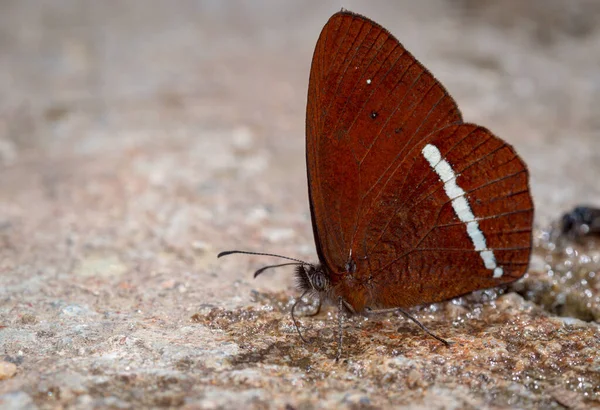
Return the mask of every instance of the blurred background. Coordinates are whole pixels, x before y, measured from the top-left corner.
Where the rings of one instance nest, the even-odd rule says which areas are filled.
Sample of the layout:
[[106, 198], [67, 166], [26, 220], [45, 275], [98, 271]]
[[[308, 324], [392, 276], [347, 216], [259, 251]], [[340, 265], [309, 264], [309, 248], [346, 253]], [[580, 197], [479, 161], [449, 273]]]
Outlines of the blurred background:
[[[39, 271], [61, 281], [75, 274], [93, 277], [105, 275], [118, 282], [160, 272], [205, 279], [220, 290], [202, 296], [211, 300], [241, 294], [219, 275], [206, 272], [218, 250], [240, 247], [282, 253], [314, 260], [304, 161], [304, 121], [309, 65], [318, 33], [331, 14], [343, 7], [368, 16], [386, 27], [443, 82], [459, 104], [467, 121], [483, 124], [514, 145], [529, 164], [539, 227], [544, 226], [575, 204], [600, 204], [600, 116], [600, 3], [592, 0], [472, 0], [301, 2], [267, 0], [251, 1], [181, 1], [133, 0], [114, 2], [55, 0], [42, 1], [4, 0], [0, 5], [0, 225], [4, 269], [13, 279]], [[228, 261], [221, 265], [229, 273], [235, 265]]]
[[[213, 264], [216, 251], [238, 247], [282, 253], [315, 260], [307, 197], [304, 150], [304, 121], [308, 75], [313, 48], [322, 26], [341, 6], [374, 19], [388, 29], [441, 80], [459, 104], [467, 121], [483, 124], [514, 145], [529, 165], [538, 226], [545, 226], [574, 204], [600, 204], [600, 116], [600, 3], [592, 0], [513, 0], [345, 1], [301, 2], [268, 0], [250, 1], [181, 1], [133, 0], [114, 2], [55, 0], [42, 1], [4, 0], [0, 8], [0, 219], [5, 271], [30, 273], [33, 266], [67, 279], [77, 268], [92, 276], [110, 265], [119, 281], [134, 268], [143, 274], [163, 270], [194, 276]], [[214, 280], [222, 292], [240, 295], [224, 281]], [[217, 290], [209, 300], [223, 296]]]
[[[375, 20], [394, 34], [447, 88], [461, 107], [465, 120], [484, 125], [515, 146], [530, 167], [537, 226], [543, 228], [577, 203], [600, 205], [600, 5], [597, 0], [396, 0], [292, 1], [270, 0], [129, 0], [115, 1], [73, 0], [1, 0], [0, 5], [0, 326], [0, 345], [12, 363], [20, 363], [20, 376], [0, 386], [0, 393], [23, 390], [34, 402], [42, 400], [31, 391], [51, 392], [49, 383], [68, 383], [54, 368], [71, 368], [89, 385], [96, 383], [93, 369], [118, 367], [117, 372], [142, 371], [146, 366], [187, 367], [166, 354], [191, 345], [186, 354], [218, 356], [215, 352], [232, 352], [201, 325], [186, 334], [193, 312], [249, 306], [253, 288], [291, 292], [291, 271], [270, 272], [254, 282], [250, 275], [265, 259], [236, 257], [216, 261], [217, 251], [240, 248], [277, 253], [316, 261], [308, 204], [304, 149], [304, 122], [309, 66], [318, 34], [330, 15], [343, 7]], [[62, 386], [62, 402], [84, 388]], [[160, 379], [148, 377], [149, 401]], [[153, 347], [145, 350], [126, 341], [134, 339]], [[124, 394], [117, 376], [112, 394]], [[101, 362], [105, 352], [122, 359]]]

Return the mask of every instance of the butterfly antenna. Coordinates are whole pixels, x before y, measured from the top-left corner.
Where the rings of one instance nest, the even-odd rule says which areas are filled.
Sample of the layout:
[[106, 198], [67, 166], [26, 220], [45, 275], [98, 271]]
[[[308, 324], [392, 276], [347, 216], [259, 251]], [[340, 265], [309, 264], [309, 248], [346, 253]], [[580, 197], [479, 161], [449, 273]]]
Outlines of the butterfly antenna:
[[289, 262], [291, 263], [287, 263], [272, 265], [265, 266], [259, 269], [254, 273], [253, 277], [255, 278], [266, 270], [268, 269], [280, 267], [284, 266], [295, 265], [302, 265], [302, 263], [298, 262]]
[[280, 255], [268, 253], [264, 253], [247, 251], [235, 250], [230, 250], [232, 251], [228, 251], [220, 252], [217, 256], [218, 258], [229, 255], [234, 254], [243, 254], [263, 256], [267, 256], [276, 257], [293, 261], [297, 262], [299, 264], [306, 265], [310, 265], [310, 264], [304, 261], [297, 259]]

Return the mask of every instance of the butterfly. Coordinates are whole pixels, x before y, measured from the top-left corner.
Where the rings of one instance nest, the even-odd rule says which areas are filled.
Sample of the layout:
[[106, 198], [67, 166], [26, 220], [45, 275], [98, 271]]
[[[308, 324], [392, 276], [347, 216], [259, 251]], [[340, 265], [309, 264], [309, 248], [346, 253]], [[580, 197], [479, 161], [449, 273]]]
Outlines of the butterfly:
[[[296, 264], [296, 276], [300, 291], [336, 303], [339, 310], [338, 359], [341, 354], [343, 312], [369, 314], [375, 312], [398, 311], [411, 319], [439, 341], [448, 342], [432, 333], [404, 310], [412, 306], [448, 300], [476, 290], [494, 287], [514, 281], [525, 274], [530, 260], [534, 209], [529, 187], [527, 166], [511, 146], [482, 126], [464, 122], [457, 104], [440, 82], [384, 28], [364, 16], [343, 10], [332, 16], [322, 29], [313, 56], [309, 82], [306, 121], [306, 157], [311, 218], [319, 263], [312, 264], [293, 258], [291, 263], [267, 266], [257, 271], [255, 277], [268, 268]], [[227, 251], [220, 254], [245, 253], [283, 257], [278, 255], [244, 251]]]

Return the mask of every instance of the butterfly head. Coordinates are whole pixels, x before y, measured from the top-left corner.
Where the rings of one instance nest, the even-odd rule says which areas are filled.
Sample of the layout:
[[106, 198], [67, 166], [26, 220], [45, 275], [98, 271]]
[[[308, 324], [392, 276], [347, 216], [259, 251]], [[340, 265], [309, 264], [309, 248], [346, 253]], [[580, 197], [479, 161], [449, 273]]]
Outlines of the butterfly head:
[[311, 291], [319, 293], [327, 292], [330, 288], [331, 284], [328, 273], [324, 269], [322, 265], [303, 264], [296, 267], [296, 276], [298, 287], [302, 292]]

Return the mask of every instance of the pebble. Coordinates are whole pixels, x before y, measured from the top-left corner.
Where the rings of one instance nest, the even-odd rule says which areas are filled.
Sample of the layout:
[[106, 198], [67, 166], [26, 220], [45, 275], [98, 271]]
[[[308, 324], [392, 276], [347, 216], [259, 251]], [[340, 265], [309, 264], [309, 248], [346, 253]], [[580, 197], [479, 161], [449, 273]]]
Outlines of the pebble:
[[0, 380], [3, 380], [11, 378], [16, 374], [17, 367], [15, 364], [8, 362], [4, 361], [0, 361]]
[[409, 388], [413, 389], [421, 387], [423, 387], [425, 383], [424, 382], [422, 374], [418, 370], [414, 369], [411, 369], [408, 374], [407, 379], [407, 384]]

